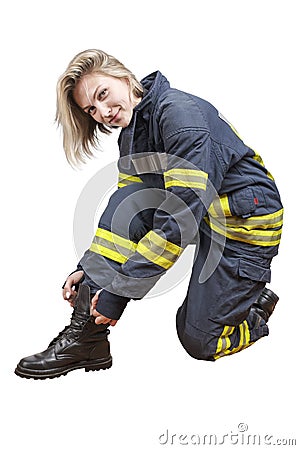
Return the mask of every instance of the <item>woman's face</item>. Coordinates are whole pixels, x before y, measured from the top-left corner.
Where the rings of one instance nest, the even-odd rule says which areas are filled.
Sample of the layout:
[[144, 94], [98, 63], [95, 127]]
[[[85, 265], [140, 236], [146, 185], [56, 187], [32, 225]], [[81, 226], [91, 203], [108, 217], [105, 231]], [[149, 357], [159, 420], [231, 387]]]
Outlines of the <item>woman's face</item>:
[[74, 100], [81, 109], [92, 116], [94, 120], [105, 125], [126, 128], [129, 124], [133, 114], [133, 108], [139, 103], [140, 99], [134, 98], [131, 94], [128, 80], [125, 78], [119, 78], [95, 73], [93, 74], [88, 74], [82, 77], [77, 84], [73, 92]]

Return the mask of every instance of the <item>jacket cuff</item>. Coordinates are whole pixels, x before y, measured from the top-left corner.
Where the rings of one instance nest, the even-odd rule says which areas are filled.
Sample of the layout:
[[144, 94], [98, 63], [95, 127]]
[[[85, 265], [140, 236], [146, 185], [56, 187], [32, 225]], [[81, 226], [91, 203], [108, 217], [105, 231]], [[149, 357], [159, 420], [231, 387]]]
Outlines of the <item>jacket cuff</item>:
[[99, 295], [97, 304], [96, 309], [99, 313], [111, 319], [118, 320], [121, 316], [130, 300], [130, 298], [125, 297], [114, 294], [104, 290], [102, 290]]

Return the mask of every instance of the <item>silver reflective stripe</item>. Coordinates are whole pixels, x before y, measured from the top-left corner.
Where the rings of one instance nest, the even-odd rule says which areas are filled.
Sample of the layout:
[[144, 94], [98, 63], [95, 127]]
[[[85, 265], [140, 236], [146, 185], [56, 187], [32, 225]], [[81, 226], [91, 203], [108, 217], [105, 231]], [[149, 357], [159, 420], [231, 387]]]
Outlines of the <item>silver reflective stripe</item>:
[[132, 162], [134, 167], [137, 174], [148, 173], [162, 173], [166, 170], [167, 166], [167, 154], [165, 153], [150, 152], [150, 153], [141, 157], [136, 156], [132, 158]]
[[165, 172], [164, 175], [165, 187], [166, 189], [173, 186], [181, 187], [185, 187], [206, 190], [207, 184], [208, 174], [200, 170], [189, 169], [181, 168], [174, 168]]
[[242, 226], [239, 228], [231, 228], [227, 225], [227, 221], [223, 223], [219, 222], [211, 216], [208, 219], [207, 215], [204, 219], [207, 224], [216, 232], [227, 237], [227, 238], [240, 241], [249, 243], [253, 245], [272, 246], [278, 245], [280, 241], [281, 233], [281, 229], [248, 229]]
[[279, 213], [268, 214], [264, 216], [253, 216], [246, 219], [242, 219], [236, 216], [230, 217], [226, 217], [226, 223], [233, 227], [244, 227], [249, 230], [255, 227], [262, 229], [269, 229], [279, 227], [281, 227], [283, 223], [283, 210], [280, 210]]
[[167, 270], [171, 267], [183, 251], [181, 247], [173, 243], [168, 241], [155, 231], [151, 230], [139, 241], [136, 251], [142, 255], [146, 259], [162, 267]]
[[126, 248], [119, 243], [112, 241], [110, 241], [101, 237], [95, 236], [93, 240], [93, 244], [97, 244], [95, 245], [100, 247], [97, 247], [100, 249], [101, 247], [118, 253], [123, 256], [125, 260], [127, 260], [133, 255], [135, 251], [135, 247], [133, 245], [131, 249], [127, 248]]
[[90, 247], [90, 251], [99, 254], [122, 264], [126, 262], [135, 252], [137, 244], [125, 238], [114, 233], [104, 229], [99, 228], [96, 230], [96, 234]]

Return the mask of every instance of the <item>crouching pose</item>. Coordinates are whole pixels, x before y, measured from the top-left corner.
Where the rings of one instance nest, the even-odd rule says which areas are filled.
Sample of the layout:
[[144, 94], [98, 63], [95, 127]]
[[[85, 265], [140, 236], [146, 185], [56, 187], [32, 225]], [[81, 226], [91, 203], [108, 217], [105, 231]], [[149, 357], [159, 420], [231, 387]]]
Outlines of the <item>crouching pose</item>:
[[109, 327], [116, 324], [130, 300], [141, 299], [174, 264], [188, 245], [196, 244], [193, 268], [186, 297], [177, 312], [176, 323], [179, 340], [186, 351], [194, 358], [211, 361], [243, 350], [268, 333], [268, 320], [278, 300], [278, 296], [265, 286], [270, 280], [272, 258], [278, 253], [283, 219], [283, 208], [274, 180], [258, 154], [244, 143], [234, 128], [213, 105], [198, 97], [172, 88], [163, 74], [157, 71], [138, 82], [135, 76], [115, 58], [99, 50], [87, 50], [75, 56], [57, 83], [57, 120], [63, 130], [63, 143], [67, 159], [74, 166], [93, 154], [99, 132], [109, 134], [114, 127], [122, 128], [119, 138], [119, 184], [102, 215], [92, 243], [79, 262], [76, 270], [68, 276], [63, 287], [63, 295], [74, 307], [70, 324], [53, 340], [45, 351], [22, 359], [14, 372], [21, 377], [44, 379], [59, 376], [75, 369], [95, 370], [109, 368], [112, 363], [108, 339]]

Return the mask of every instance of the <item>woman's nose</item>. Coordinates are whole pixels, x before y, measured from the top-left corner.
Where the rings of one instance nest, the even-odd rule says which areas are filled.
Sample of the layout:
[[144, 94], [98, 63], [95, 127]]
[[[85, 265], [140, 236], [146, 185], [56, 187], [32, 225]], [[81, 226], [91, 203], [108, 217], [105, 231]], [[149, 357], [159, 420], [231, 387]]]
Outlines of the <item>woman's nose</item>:
[[97, 104], [99, 105], [95, 105], [96, 109], [96, 113], [94, 117], [97, 121], [102, 122], [107, 122], [107, 119], [110, 117], [111, 113], [111, 109], [108, 105], [102, 104]]

